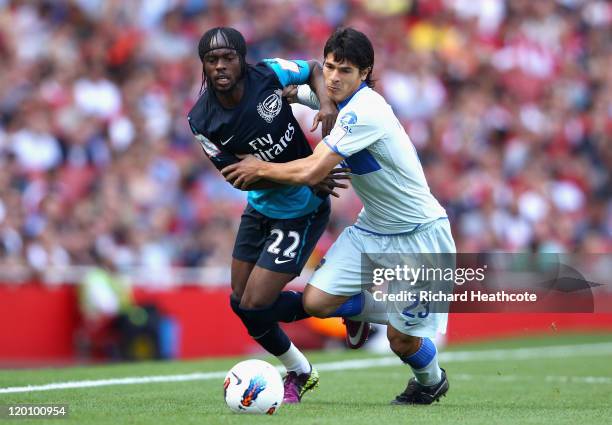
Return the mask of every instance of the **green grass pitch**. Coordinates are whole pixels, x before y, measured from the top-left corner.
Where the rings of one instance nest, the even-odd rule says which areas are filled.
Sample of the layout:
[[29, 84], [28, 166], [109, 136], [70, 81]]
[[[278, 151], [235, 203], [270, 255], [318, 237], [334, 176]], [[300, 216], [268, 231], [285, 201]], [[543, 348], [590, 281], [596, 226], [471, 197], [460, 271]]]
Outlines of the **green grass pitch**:
[[[1, 423], [38, 424], [48, 423], [101, 424], [286, 424], [294, 425], [361, 424], [373, 425], [392, 424], [603, 424], [612, 424], [612, 334], [574, 335], [554, 335], [459, 346], [443, 350], [447, 360], [440, 365], [448, 371], [450, 386], [448, 396], [431, 406], [390, 406], [389, 401], [403, 389], [410, 374], [409, 369], [401, 364], [344, 370], [325, 370], [325, 364], [355, 359], [368, 359], [378, 357], [364, 351], [314, 352], [307, 355], [317, 365], [321, 365], [321, 383], [318, 389], [306, 395], [301, 405], [282, 406], [274, 416], [235, 415], [225, 406], [222, 396], [222, 378], [196, 380], [181, 382], [163, 382], [13, 393], [1, 392], [6, 388], [74, 381], [185, 374], [200, 372], [226, 371], [241, 358], [172, 362], [161, 362], [31, 370], [0, 370], [0, 405], [15, 403], [69, 403], [69, 417], [65, 419], [30, 419], [14, 420], [0, 419]], [[262, 356], [265, 360], [273, 362], [273, 358]]]

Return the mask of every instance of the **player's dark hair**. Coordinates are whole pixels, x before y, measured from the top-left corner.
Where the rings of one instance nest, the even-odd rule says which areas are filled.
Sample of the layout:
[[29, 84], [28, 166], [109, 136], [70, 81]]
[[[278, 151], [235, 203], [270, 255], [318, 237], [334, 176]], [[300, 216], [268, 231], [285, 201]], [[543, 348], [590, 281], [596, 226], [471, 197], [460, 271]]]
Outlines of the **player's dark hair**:
[[[222, 48], [235, 50], [238, 54], [241, 66], [241, 78], [245, 75], [247, 66], [246, 59], [247, 49], [245, 39], [239, 31], [230, 27], [215, 27], [205, 32], [200, 39], [198, 46], [198, 55], [203, 65], [204, 61], [204, 57], [209, 51]], [[204, 87], [205, 80], [208, 86], [212, 86], [204, 71], [204, 66], [203, 66], [202, 75], [202, 85], [200, 90], [200, 94]]]
[[337, 29], [329, 38], [326, 43], [324, 49], [324, 58], [330, 53], [332, 53], [336, 62], [348, 61], [358, 67], [360, 71], [370, 68], [365, 81], [369, 87], [374, 87], [375, 83], [372, 77], [372, 72], [374, 64], [374, 50], [372, 44], [365, 34], [350, 27]]

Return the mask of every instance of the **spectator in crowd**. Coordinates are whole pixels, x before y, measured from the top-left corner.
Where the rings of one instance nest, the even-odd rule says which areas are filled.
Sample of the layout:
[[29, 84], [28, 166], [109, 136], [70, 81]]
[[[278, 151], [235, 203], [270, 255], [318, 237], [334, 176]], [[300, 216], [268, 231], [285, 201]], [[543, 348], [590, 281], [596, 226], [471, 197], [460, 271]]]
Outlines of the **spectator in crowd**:
[[[104, 252], [122, 271], [142, 267], [160, 277], [176, 267], [218, 267], [230, 257], [231, 241], [245, 201], [243, 192], [232, 189], [202, 156], [183, 117], [199, 92], [201, 77], [192, 51], [203, 28], [228, 24], [241, 30], [250, 46], [251, 63], [265, 57], [318, 57], [324, 40], [337, 25], [351, 25], [370, 35], [377, 52], [376, 80], [417, 147], [432, 190], [449, 213], [459, 252], [488, 251], [609, 252], [612, 246], [612, 56], [609, 29], [612, 22], [612, 4], [603, 0], [437, 0], [404, 2], [355, 0], [312, 1], [308, 0], [278, 1], [273, 8], [261, 0], [195, 1], [187, 0], [145, 1], [56, 0], [52, 1], [0, 0], [0, 197], [0, 265], [4, 277], [17, 268], [37, 272], [94, 262], [88, 252]], [[356, 196], [348, 192], [335, 202], [330, 226], [314, 254], [319, 257], [360, 208]], [[301, 111], [297, 113], [308, 127], [309, 112]]]

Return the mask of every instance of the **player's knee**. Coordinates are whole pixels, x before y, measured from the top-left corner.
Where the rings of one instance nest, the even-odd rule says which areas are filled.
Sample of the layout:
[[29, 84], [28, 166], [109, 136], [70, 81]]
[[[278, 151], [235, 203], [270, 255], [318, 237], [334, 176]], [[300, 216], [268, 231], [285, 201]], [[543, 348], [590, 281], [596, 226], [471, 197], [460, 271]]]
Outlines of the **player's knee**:
[[248, 310], [262, 309], [268, 306], [270, 303], [269, 299], [265, 299], [254, 296], [250, 296], [244, 295], [241, 300], [239, 305], [241, 309]]
[[329, 317], [330, 314], [335, 310], [321, 302], [321, 300], [317, 297], [306, 291], [303, 296], [303, 305], [305, 312], [314, 317], [323, 318]]
[[311, 316], [319, 318], [327, 318], [331, 314], [328, 309], [327, 309], [323, 306], [318, 305], [314, 304], [308, 304], [304, 303], [304, 309], [306, 313], [307, 313]]
[[270, 299], [269, 294], [264, 293], [256, 291], [245, 291], [240, 300], [240, 308], [247, 310], [256, 310], [268, 307], [270, 304]]
[[327, 317], [324, 310], [321, 305], [314, 300], [307, 298], [303, 298], [303, 305], [305, 312], [314, 317], [322, 318]]
[[316, 301], [312, 301], [310, 302], [304, 302], [304, 310], [310, 315], [314, 317], [323, 318], [330, 318], [337, 309], [337, 306], [332, 306]]
[[241, 300], [244, 292], [244, 288], [242, 287], [234, 287], [232, 284], [232, 292], [231, 296], [236, 299], [239, 300]]
[[235, 315], [239, 317], [246, 329], [249, 334], [254, 337], [261, 335], [269, 328], [269, 323], [265, 323], [261, 321], [255, 311], [242, 309], [241, 306], [241, 301], [234, 294], [230, 294], [230, 305]]
[[232, 293], [230, 295], [230, 302], [232, 305], [236, 303], [240, 304], [242, 297], [242, 292], [232, 291]]
[[421, 338], [413, 336], [397, 333], [388, 333], [388, 338], [392, 351], [399, 356], [408, 356], [415, 353], [419, 349], [421, 342]]
[[267, 306], [258, 302], [258, 300], [254, 300], [243, 296], [242, 299], [238, 298], [235, 294], [230, 294], [230, 303], [231, 307], [235, 314], [241, 318], [245, 324], [248, 322], [252, 322], [259, 318], [258, 312]]
[[241, 299], [234, 293], [232, 293], [229, 298], [230, 302], [230, 306], [232, 310], [236, 315], [240, 317], [241, 316], [240, 309], [240, 305]]

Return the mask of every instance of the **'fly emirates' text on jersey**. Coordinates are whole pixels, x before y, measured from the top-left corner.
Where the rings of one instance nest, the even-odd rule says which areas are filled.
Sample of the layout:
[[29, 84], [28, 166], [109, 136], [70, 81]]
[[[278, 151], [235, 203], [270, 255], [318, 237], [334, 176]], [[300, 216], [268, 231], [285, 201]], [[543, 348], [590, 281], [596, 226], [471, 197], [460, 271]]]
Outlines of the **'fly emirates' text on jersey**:
[[[281, 97], [284, 86], [307, 83], [310, 77], [309, 63], [300, 60], [292, 61], [277, 58], [265, 60], [253, 66], [248, 64], [244, 81], [244, 94], [239, 104], [233, 108], [226, 108], [221, 105], [212, 89], [205, 90], [189, 113], [188, 118], [190, 128], [201, 145], [204, 152], [218, 170], [239, 161], [237, 155], [250, 154], [262, 160], [281, 163], [303, 158], [311, 154], [312, 150], [296, 119], [286, 98]], [[318, 208], [326, 196], [317, 196], [310, 187], [285, 185], [277, 188], [250, 190], [247, 198], [250, 205], [263, 215], [277, 219], [288, 219], [308, 215]]]

